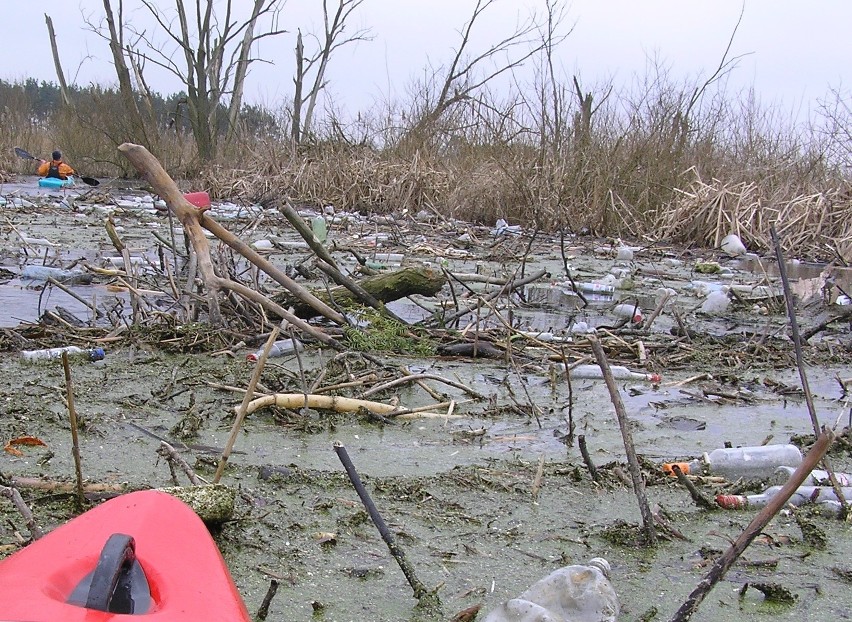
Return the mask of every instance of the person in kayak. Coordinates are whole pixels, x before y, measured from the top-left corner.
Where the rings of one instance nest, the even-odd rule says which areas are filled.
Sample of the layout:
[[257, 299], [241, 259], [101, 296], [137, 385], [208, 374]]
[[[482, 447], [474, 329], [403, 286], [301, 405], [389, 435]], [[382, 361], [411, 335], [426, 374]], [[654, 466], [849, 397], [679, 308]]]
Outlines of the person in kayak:
[[52, 178], [56, 178], [64, 180], [75, 173], [74, 169], [67, 164], [62, 159], [62, 154], [58, 149], [52, 152], [52, 161], [40, 160], [41, 163], [37, 170], [37, 174], [42, 177]]

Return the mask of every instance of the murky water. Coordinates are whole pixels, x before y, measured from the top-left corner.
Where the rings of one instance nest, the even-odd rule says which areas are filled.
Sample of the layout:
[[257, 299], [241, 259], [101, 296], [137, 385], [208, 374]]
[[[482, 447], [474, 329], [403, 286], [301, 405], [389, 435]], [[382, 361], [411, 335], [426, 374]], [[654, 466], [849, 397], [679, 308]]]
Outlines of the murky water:
[[[254, 412], [246, 421], [224, 481], [238, 488], [237, 519], [215, 535], [250, 610], [257, 609], [272, 577], [282, 582], [267, 620], [379, 621], [444, 620], [476, 602], [489, 609], [560, 566], [602, 556], [611, 561], [613, 583], [623, 604], [622, 620], [638, 620], [655, 606], [658, 620], [668, 619], [710, 567], [701, 555], [725, 549], [755, 514], [748, 511], [710, 513], [696, 509], [687, 493], [668, 480], [649, 481], [648, 497], [688, 539], [666, 539], [654, 551], [614, 544], [602, 536], [619, 521], [640, 522], [633, 492], [613, 475], [602, 486], [591, 483], [576, 443], [565, 444], [569, 423], [582, 435], [597, 466], [626, 460], [609, 395], [600, 381], [573, 381], [573, 404], [565, 380], [550, 385], [545, 351], [527, 347], [522, 369], [492, 361], [439, 359], [413, 360], [387, 355], [389, 362], [414, 365], [468, 386], [492, 399], [473, 403], [461, 390], [430, 381], [431, 385], [459, 403], [455, 418], [421, 419], [382, 427], [351, 414]], [[238, 351], [235, 358], [183, 355], [108, 345], [104, 362], [73, 365], [74, 400], [80, 417], [83, 469], [87, 481], [161, 487], [170, 483], [169, 469], [155, 454], [161, 436], [175, 442], [179, 425], [196, 424], [198, 434], [187, 443], [221, 448], [226, 442], [240, 395], [217, 387], [245, 386], [253, 368]], [[637, 451], [653, 463], [696, 456], [731, 442], [737, 445], [780, 443], [812, 429], [805, 403], [768, 382], [799, 386], [795, 370], [750, 369], [735, 379], [677, 384], [688, 377], [717, 370], [717, 360], [689, 369], [661, 370], [662, 384], [619, 382]], [[848, 586], [832, 569], [848, 569], [851, 548], [847, 525], [816, 518], [830, 545], [823, 551], [804, 546], [800, 529], [789, 515], [780, 515], [745, 553], [746, 562], [775, 561], [776, 566], [736, 565], [711, 594], [693, 620], [844, 619], [852, 612]], [[0, 433], [4, 439], [36, 434], [48, 447], [25, 449], [25, 456], [2, 455], [1, 473], [70, 480], [74, 471], [63, 400], [64, 378], [59, 365], [26, 365], [9, 352], [0, 354]], [[597, 326], [611, 323], [610, 304], [618, 299], [639, 298], [647, 311], [660, 285], [676, 288], [678, 307], [695, 327], [711, 326], [723, 333], [756, 326], [748, 314], [718, 318], [689, 315], [702, 300], [691, 287], [690, 268], [664, 267], [668, 277], [653, 276], [588, 307], [515, 308], [514, 318], [535, 330], [559, 330], [578, 320]], [[418, 613], [409, 587], [363, 510], [331, 446], [341, 440], [424, 585], [439, 589], [444, 614], [430, 617]], [[93, 261], [111, 249], [98, 214], [41, 214], [25, 209], [8, 214], [22, 232], [54, 241], [63, 249], [83, 249]], [[0, 325], [36, 317], [46, 308], [66, 306], [84, 319], [87, 312], [58, 290], [29, 290], [13, 279], [1, 286]], [[849, 409], [837, 378], [852, 377], [852, 367], [809, 369], [810, 384], [823, 423], [846, 425]], [[114, 216], [138, 254], [151, 249], [150, 231], [164, 227], [161, 217], [118, 212]], [[271, 360], [260, 381], [274, 391], [300, 391], [296, 359]], [[788, 609], [768, 608], [754, 590], [738, 596], [745, 582], [779, 582], [799, 596]], [[571, 260], [580, 281], [597, 279], [613, 264], [612, 257], [581, 253]], [[43, 527], [57, 520], [59, 499], [27, 494]], [[420, 388], [404, 388], [372, 399], [396, 397], [408, 408], [433, 403]], [[3, 264], [16, 268], [25, 262], [13, 233], [4, 231]], [[182, 454], [209, 478], [217, 455], [198, 448]], [[329, 357], [309, 348], [301, 360], [306, 374], [313, 378]], [[19, 515], [4, 513], [0, 543], [13, 543], [12, 525], [24, 534]], [[531, 261], [560, 275], [561, 261], [551, 249]], [[757, 326], [783, 331], [784, 315], [758, 316]], [[107, 295], [100, 284], [72, 288], [86, 300]], [[514, 403], [537, 406], [536, 416], [490, 408]], [[475, 258], [449, 260], [453, 271], [476, 271]], [[497, 274], [508, 260], [491, 259], [478, 267]], [[663, 269], [657, 257], [638, 258], [637, 267]], [[290, 234], [279, 223], [250, 235]], [[836, 456], [834, 468], [849, 470], [850, 456]], [[663, 334], [674, 321], [667, 314], [654, 327]], [[274, 256], [283, 266], [299, 254]], [[335, 533], [333, 543], [320, 543], [320, 534]], [[420, 319], [410, 305], [401, 305], [411, 319]], [[542, 476], [536, 496], [536, 472], [542, 459]], [[738, 282], [754, 278], [754, 272], [739, 273]], [[720, 388], [738, 399], [715, 396]], [[731, 277], [701, 277], [706, 280], [731, 281]]]

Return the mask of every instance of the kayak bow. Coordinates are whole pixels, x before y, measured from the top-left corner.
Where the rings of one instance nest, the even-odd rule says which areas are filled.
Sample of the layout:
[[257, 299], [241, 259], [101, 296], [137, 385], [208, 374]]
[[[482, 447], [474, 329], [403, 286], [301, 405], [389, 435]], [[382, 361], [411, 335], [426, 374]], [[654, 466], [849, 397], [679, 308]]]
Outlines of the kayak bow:
[[149, 490], [131, 493], [112, 499], [72, 520], [0, 562], [0, 621], [7, 622], [116, 622], [137, 615], [150, 622], [197, 621], [248, 622], [250, 618], [223, 559], [205, 525], [187, 505], [167, 493]]

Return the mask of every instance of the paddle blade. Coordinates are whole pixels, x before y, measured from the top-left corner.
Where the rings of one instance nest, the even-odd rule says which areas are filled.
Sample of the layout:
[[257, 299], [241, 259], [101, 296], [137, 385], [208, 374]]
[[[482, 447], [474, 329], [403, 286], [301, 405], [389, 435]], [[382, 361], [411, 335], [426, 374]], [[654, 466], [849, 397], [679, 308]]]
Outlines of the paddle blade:
[[19, 147], [14, 147], [14, 151], [17, 156], [26, 159], [34, 160], [38, 159], [23, 149]]
[[78, 178], [84, 183], [90, 186], [99, 186], [100, 182], [96, 179], [91, 177], [79, 176]]

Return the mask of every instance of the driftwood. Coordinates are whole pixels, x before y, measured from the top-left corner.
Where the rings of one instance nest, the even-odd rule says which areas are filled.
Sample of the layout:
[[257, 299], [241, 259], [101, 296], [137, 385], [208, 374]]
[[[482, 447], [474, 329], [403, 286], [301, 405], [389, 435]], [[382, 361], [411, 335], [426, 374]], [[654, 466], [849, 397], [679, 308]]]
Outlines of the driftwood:
[[[250, 414], [261, 408], [272, 406], [294, 409], [306, 407], [316, 409], [332, 410], [336, 412], [355, 412], [362, 408], [381, 415], [395, 413], [397, 407], [389, 404], [359, 399], [323, 395], [299, 393], [295, 394], [276, 394], [260, 397], [249, 402], [245, 413]], [[420, 412], [396, 416], [397, 419], [432, 418], [459, 418], [463, 415], [458, 415], [424, 412]]]
[[[426, 267], [407, 267], [399, 270], [367, 277], [358, 282], [359, 286], [379, 302], [386, 303], [408, 296], [416, 294], [427, 296], [432, 296], [439, 292], [446, 282], [446, 277], [440, 272]], [[337, 305], [345, 305], [355, 301], [357, 297], [346, 287], [341, 285], [330, 289], [331, 299]], [[293, 306], [294, 312], [298, 317], [308, 318], [316, 315], [315, 309], [297, 300], [290, 299], [279, 302], [284, 306]], [[317, 297], [323, 300], [329, 300], [328, 293], [316, 292]]]
[[182, 224], [190, 240], [198, 260], [198, 267], [207, 290], [206, 294], [210, 322], [215, 325], [222, 325], [222, 319], [218, 296], [222, 289], [231, 290], [271, 311], [318, 340], [337, 349], [343, 349], [341, 345], [326, 333], [312, 326], [251, 288], [216, 274], [210, 254], [210, 247], [202, 229], [207, 230], [283, 286], [296, 298], [313, 309], [319, 315], [341, 325], [346, 323], [344, 316], [332, 309], [261, 256], [252, 248], [188, 201], [154, 156], [142, 146], [124, 142], [119, 149], [165, 201], [170, 211]]

